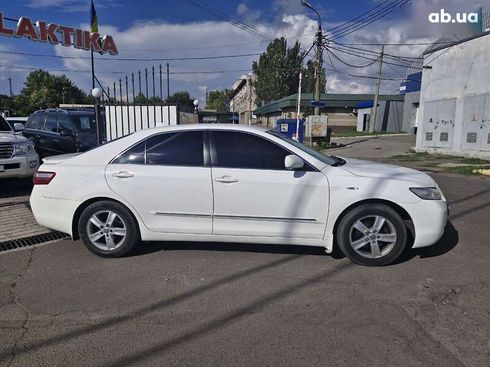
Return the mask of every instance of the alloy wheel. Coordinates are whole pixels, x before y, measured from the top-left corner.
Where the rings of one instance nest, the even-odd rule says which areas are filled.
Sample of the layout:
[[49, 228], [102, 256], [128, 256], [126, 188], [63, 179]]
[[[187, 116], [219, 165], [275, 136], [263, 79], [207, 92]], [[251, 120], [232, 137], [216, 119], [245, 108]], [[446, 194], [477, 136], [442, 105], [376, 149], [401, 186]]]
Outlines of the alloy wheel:
[[120, 216], [112, 210], [105, 210], [103, 211], [98, 211], [91, 216], [88, 221], [86, 227], [88, 238], [93, 245], [102, 250], [107, 251], [112, 251], [120, 247], [123, 243], [126, 237], [126, 225]]
[[351, 227], [349, 233], [349, 239], [351, 247], [356, 251], [356, 253], [366, 258], [374, 259], [382, 257], [388, 254], [395, 246], [397, 238], [397, 234], [394, 225], [386, 218], [380, 215], [369, 215], [356, 220]]

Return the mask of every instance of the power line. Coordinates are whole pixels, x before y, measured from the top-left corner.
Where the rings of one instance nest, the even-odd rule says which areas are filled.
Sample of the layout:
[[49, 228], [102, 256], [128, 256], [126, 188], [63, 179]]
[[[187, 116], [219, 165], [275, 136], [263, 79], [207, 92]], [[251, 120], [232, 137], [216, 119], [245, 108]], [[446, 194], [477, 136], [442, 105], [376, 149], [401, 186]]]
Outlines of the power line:
[[424, 46], [422, 45], [428, 46], [438, 44], [446, 44], [453, 43], [453, 41], [442, 41], [440, 42], [432, 42], [410, 43], [359, 43], [342, 43], [342, 45], [347, 46], [399, 46]]
[[[347, 44], [337, 42], [332, 40], [331, 42], [335, 44], [340, 47], [346, 48], [352, 50], [361, 51], [372, 54], [377, 54], [379, 53], [375, 51], [362, 48], [354, 47], [350, 46]], [[420, 57], [413, 57], [409, 56], [395, 55], [387, 53], [384, 54], [384, 55], [391, 58], [407, 60], [419, 60], [422, 58]], [[383, 46], [383, 44], [380, 45]]]
[[327, 48], [327, 52], [329, 52], [329, 56], [331, 53], [331, 55], [343, 64], [353, 68], [364, 68], [368, 67], [372, 65], [376, 62], [379, 60], [377, 59], [375, 59], [371, 62], [367, 64], [363, 65], [357, 65], [351, 64], [348, 62], [340, 58], [339, 56], [332, 52]]
[[391, 0], [384, 0], [376, 6], [372, 8], [366, 12], [354, 18], [339, 25], [326, 30], [326, 32], [333, 33], [331, 32], [337, 29], [346, 27], [351, 23], [355, 23], [355, 21], [363, 17], [381, 6]]
[[[55, 72], [80, 73], [91, 73], [91, 70], [84, 70], [58, 69], [34, 67], [13, 65], [4, 64], [0, 64], [0, 67], [6, 67], [11, 69], [28, 70], [41, 70]], [[193, 71], [178, 71], [170, 72], [170, 74], [175, 75], [181, 75], [204, 74], [216, 74], [229, 73], [246, 72], [250, 72], [250, 69], [242, 69], [238, 70], [215, 70]], [[125, 71], [102, 71], [98, 74], [118, 74], [127, 75], [132, 73]]]
[[[246, 54], [223, 55], [215, 56], [190, 57], [170, 58], [103, 58], [105, 57], [96, 58], [96, 60], [101, 61], [152, 61], [156, 62], [161, 61], [176, 61], [201, 60], [216, 59], [229, 58], [248, 57], [261, 55], [261, 53], [250, 53]], [[5, 54], [10, 54], [26, 56], [43, 57], [63, 59], [90, 60], [90, 57], [63, 56], [55, 55], [37, 54], [21, 52], [9, 51], [0, 51], [0, 53]]]
[[[331, 49], [347, 54], [360, 58], [361, 58], [372, 61], [377, 60], [369, 57], [360, 55], [360, 54], [348, 51], [338, 48], [330, 46], [329, 45], [328, 49], [333, 50]], [[395, 66], [396, 66], [407, 68], [412, 66], [410, 64], [396, 63], [389, 61], [383, 61], [386, 63]]]
[[333, 32], [333, 38], [331, 35], [330, 39], [336, 39], [344, 37], [371, 24], [376, 21], [381, 19], [385, 17], [394, 11], [397, 7], [401, 7], [412, 0], [396, 0], [390, 4], [374, 13], [361, 21], [353, 24], [350, 26], [340, 31]]

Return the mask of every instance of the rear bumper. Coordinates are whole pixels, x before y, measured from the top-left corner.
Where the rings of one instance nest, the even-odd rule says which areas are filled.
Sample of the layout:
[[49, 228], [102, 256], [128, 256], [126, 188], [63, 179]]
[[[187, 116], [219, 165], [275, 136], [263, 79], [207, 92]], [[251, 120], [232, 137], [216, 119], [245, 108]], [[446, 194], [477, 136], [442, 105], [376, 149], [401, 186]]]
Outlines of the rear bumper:
[[443, 235], [447, 222], [449, 208], [447, 202], [442, 200], [422, 200], [414, 204], [406, 205], [405, 208], [411, 216], [413, 222], [415, 233], [413, 248], [417, 248], [429, 246], [435, 244]]
[[35, 173], [39, 166], [39, 158], [37, 153], [26, 156], [20, 156], [7, 159], [0, 159], [0, 178], [19, 178], [32, 177], [34, 173]]
[[34, 217], [39, 224], [48, 228], [68, 234], [73, 237], [72, 228], [72, 222], [76, 210], [80, 204], [79, 202], [75, 201], [59, 199], [49, 198], [42, 196], [42, 189], [38, 186], [34, 186], [30, 199], [30, 204]]

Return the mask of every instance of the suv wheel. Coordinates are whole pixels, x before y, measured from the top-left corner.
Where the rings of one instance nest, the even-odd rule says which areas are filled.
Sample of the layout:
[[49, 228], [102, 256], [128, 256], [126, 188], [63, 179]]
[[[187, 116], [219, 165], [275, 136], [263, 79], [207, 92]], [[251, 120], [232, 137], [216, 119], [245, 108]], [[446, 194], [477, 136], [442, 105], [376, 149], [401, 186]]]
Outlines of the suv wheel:
[[356, 264], [371, 266], [378, 266], [390, 264], [398, 258], [404, 250], [407, 242], [407, 233], [405, 225], [399, 214], [394, 210], [388, 206], [381, 204], [365, 204], [353, 209], [342, 218], [337, 230], [337, 242], [343, 254]]
[[129, 253], [140, 241], [140, 236], [137, 224], [130, 212], [123, 205], [110, 201], [101, 201], [92, 204], [85, 208], [80, 217], [78, 225], [79, 236], [86, 247], [91, 251], [100, 256], [107, 257], [120, 257]]

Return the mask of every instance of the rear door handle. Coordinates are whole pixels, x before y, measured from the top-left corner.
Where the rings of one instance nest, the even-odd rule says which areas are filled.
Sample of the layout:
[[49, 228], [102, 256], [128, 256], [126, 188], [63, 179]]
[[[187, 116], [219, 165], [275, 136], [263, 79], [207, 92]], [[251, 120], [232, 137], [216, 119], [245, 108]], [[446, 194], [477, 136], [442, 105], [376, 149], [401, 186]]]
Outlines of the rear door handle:
[[226, 175], [221, 177], [215, 178], [215, 181], [222, 183], [234, 183], [238, 182], [238, 179], [234, 178], [230, 176], [226, 176]]
[[112, 173], [112, 176], [118, 178], [129, 178], [134, 176], [134, 174], [128, 171], [118, 171], [120, 172], [116, 172]]

